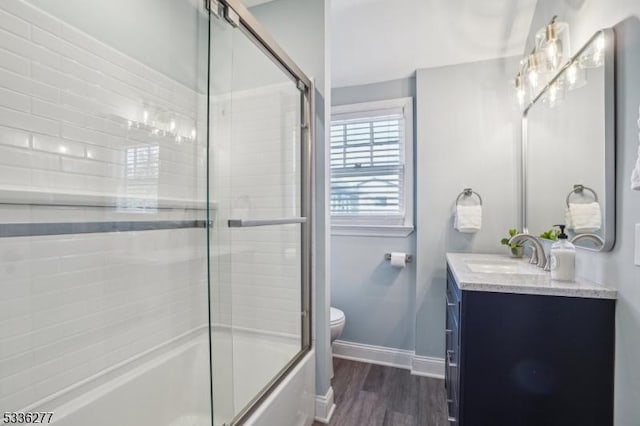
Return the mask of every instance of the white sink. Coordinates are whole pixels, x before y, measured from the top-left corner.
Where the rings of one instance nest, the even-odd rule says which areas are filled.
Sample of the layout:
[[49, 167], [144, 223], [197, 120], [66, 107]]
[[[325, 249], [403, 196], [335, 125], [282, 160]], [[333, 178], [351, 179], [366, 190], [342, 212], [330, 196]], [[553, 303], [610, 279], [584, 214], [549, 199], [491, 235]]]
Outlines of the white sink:
[[476, 273], [501, 274], [535, 274], [536, 270], [532, 271], [532, 266], [521, 261], [505, 261], [489, 260], [485, 261], [481, 260], [467, 260], [465, 263], [471, 272]]

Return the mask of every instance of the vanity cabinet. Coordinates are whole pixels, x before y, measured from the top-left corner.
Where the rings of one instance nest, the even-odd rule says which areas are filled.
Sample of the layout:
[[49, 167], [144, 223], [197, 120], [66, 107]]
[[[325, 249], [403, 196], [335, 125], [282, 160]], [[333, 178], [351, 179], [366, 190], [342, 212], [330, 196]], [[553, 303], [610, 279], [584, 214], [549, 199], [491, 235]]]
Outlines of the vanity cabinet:
[[447, 271], [446, 312], [446, 385], [450, 424], [470, 426], [605, 426], [613, 424], [614, 353], [615, 300], [609, 299], [469, 290], [461, 289], [448, 266]]

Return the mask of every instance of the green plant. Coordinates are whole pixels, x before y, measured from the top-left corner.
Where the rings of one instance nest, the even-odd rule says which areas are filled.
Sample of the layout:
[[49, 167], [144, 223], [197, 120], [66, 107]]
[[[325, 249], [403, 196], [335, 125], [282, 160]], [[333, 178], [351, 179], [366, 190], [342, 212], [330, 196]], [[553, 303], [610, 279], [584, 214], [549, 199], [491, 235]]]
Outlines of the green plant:
[[509, 244], [509, 240], [514, 236], [518, 234], [518, 233], [517, 229], [513, 228], [508, 230], [509, 238], [504, 238], [501, 240], [501, 244], [504, 245], [509, 246], [511, 253], [515, 256], [519, 255], [518, 254], [519, 248], [522, 247], [520, 244]]
[[560, 231], [552, 228], [547, 231], [540, 234], [540, 238], [555, 241], [557, 240], [560, 233]]

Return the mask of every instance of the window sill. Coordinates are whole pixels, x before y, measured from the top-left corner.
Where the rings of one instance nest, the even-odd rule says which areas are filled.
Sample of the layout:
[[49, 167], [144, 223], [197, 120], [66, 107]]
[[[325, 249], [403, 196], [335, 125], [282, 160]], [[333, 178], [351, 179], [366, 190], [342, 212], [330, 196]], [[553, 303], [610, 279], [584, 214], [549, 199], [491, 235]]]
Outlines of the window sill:
[[376, 237], [406, 237], [413, 233], [414, 229], [414, 226], [392, 225], [393, 226], [385, 225], [351, 225], [335, 224], [331, 226], [331, 235], [338, 236], [353, 236]]

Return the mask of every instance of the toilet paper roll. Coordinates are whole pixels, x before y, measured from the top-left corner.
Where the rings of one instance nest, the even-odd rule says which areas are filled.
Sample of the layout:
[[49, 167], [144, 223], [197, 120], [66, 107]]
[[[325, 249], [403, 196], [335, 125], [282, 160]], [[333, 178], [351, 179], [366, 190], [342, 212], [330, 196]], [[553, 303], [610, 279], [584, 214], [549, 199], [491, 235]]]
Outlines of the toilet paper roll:
[[402, 268], [406, 267], [406, 253], [398, 252], [392, 252], [390, 262], [393, 267]]

